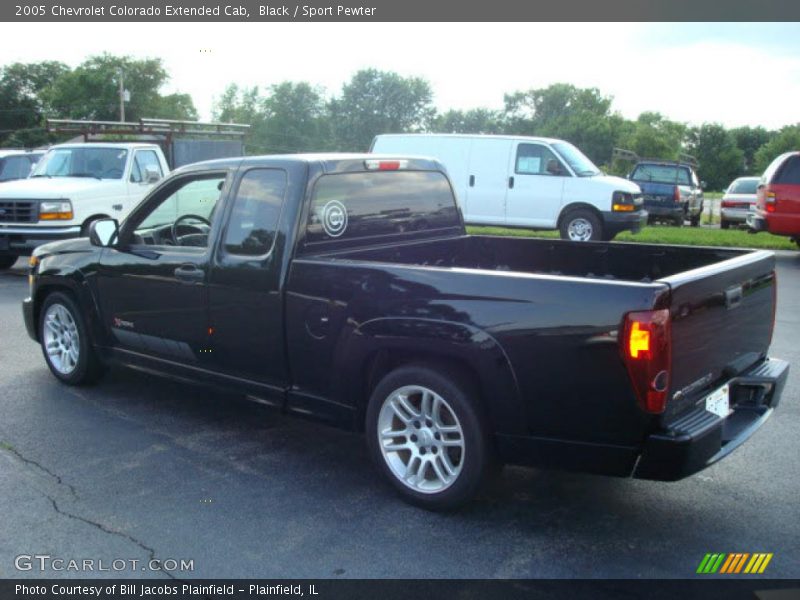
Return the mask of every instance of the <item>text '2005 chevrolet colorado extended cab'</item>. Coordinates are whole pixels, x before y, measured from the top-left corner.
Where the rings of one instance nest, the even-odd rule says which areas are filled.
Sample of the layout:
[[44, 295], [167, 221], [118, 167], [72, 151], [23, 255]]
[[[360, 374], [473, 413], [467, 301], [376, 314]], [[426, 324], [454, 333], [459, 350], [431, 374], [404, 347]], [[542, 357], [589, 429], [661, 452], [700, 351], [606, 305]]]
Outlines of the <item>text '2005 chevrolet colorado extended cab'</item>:
[[776, 281], [772, 253], [721, 249], [556, 241], [467, 235], [446, 174], [436, 160], [358, 155], [293, 155], [213, 161], [182, 168], [160, 183], [121, 225], [109, 219], [93, 224], [90, 238], [50, 243], [35, 250], [32, 260], [30, 297], [24, 301], [25, 322], [54, 375], [69, 385], [92, 381], [108, 362], [234, 389], [284, 410], [365, 432], [368, 446], [381, 471], [408, 500], [429, 508], [452, 507], [470, 498], [495, 461], [675, 481], [715, 462], [748, 438], [774, 412], [789, 369], [785, 362], [767, 357], [774, 323]]

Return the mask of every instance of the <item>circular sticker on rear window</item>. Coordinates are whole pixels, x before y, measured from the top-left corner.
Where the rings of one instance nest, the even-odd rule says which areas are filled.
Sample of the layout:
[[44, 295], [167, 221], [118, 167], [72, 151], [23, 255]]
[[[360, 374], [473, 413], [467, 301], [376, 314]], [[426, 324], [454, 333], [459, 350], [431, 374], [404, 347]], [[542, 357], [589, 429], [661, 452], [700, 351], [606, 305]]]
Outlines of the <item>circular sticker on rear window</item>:
[[348, 220], [347, 212], [345, 206], [340, 202], [336, 200], [331, 200], [324, 205], [322, 213], [322, 223], [326, 234], [331, 237], [338, 237], [343, 234], [347, 226]]

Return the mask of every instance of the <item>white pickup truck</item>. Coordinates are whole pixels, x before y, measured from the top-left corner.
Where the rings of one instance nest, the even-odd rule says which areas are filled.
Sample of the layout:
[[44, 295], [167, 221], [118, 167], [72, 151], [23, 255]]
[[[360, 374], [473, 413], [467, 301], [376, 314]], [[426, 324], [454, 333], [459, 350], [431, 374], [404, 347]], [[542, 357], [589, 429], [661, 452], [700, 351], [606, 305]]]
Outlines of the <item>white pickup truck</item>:
[[94, 220], [107, 217], [122, 219], [147, 194], [154, 184], [169, 172], [169, 166], [161, 149], [157, 144], [137, 143], [78, 143], [56, 145], [50, 148], [37, 164], [29, 178], [5, 183], [0, 188], [0, 269], [10, 268], [20, 255], [29, 255], [34, 248], [46, 242], [88, 235], [88, 228]]

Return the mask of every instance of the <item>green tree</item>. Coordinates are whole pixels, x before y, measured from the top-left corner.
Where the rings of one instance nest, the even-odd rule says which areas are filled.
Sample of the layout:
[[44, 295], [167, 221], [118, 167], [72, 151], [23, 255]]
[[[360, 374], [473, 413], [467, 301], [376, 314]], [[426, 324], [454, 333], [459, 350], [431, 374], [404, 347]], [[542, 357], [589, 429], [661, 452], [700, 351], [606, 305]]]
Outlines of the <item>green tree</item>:
[[[616, 143], [618, 147], [632, 151], [641, 157], [669, 159], [677, 159], [686, 133], [686, 128], [684, 124], [668, 120], [658, 112], [644, 112], [634, 121], [624, 121], [619, 128], [619, 135]], [[633, 165], [628, 161], [622, 161], [616, 160], [610, 168], [611, 172], [621, 175], [625, 174]]]
[[261, 101], [266, 121], [265, 131], [269, 144], [280, 147], [289, 152], [304, 152], [325, 150], [331, 146], [330, 134], [325, 102], [321, 90], [306, 82], [283, 82], [269, 87], [269, 94]]
[[403, 77], [396, 73], [369, 69], [357, 72], [343, 87], [341, 95], [331, 100], [328, 107], [332, 121], [335, 147], [340, 150], [351, 151], [363, 151], [368, 149], [375, 135], [383, 133], [412, 132], [428, 130], [435, 113], [432, 103], [433, 95], [429, 82], [417, 77]]
[[768, 142], [760, 147], [756, 152], [754, 156], [754, 173], [760, 175], [773, 160], [779, 155], [789, 151], [796, 151], [800, 150], [800, 123], [784, 127]]
[[565, 83], [557, 83], [544, 88], [517, 92], [505, 95], [505, 116], [508, 133], [554, 137], [564, 139], [576, 145], [593, 160], [599, 164], [608, 162], [624, 121], [621, 117], [611, 111], [612, 97], [602, 95], [597, 88], [581, 88]]
[[731, 130], [737, 146], [743, 152], [744, 160], [744, 173], [749, 175], [756, 174], [755, 169], [755, 155], [758, 150], [775, 136], [775, 132], [771, 132], [762, 127], [753, 127], [746, 126], [737, 128]]
[[191, 119], [197, 115], [190, 97], [182, 94], [164, 97], [159, 93], [169, 78], [161, 59], [135, 59], [131, 57], [102, 54], [88, 59], [73, 70], [60, 76], [47, 91], [47, 99], [52, 110], [64, 118], [118, 121], [120, 117], [119, 110], [119, 75], [123, 73], [125, 89], [130, 90], [130, 102], [125, 104], [126, 121], [135, 121], [142, 117], [161, 118], [167, 114], [170, 118]]
[[50, 139], [43, 127], [43, 119], [49, 109], [45, 99], [46, 91], [54, 81], [69, 71], [68, 66], [56, 61], [45, 61], [37, 63], [14, 63], [0, 69], [0, 142], [9, 146], [35, 146], [46, 142]]
[[499, 112], [483, 108], [478, 108], [465, 111], [457, 110], [450, 110], [435, 117], [431, 129], [436, 132], [445, 133], [490, 134], [504, 133], [504, 125], [501, 114]]
[[744, 154], [737, 146], [733, 135], [721, 125], [716, 123], [706, 123], [701, 126], [690, 129], [688, 133], [688, 151], [697, 158], [699, 165], [698, 173], [701, 179], [706, 180], [707, 188], [713, 190], [722, 190], [734, 179], [742, 174], [743, 168]]
[[331, 144], [327, 108], [321, 90], [305, 82], [283, 82], [269, 87], [266, 95], [261, 94], [258, 87], [240, 89], [236, 84], [230, 84], [215, 103], [213, 113], [215, 120], [248, 124], [251, 126], [247, 139], [247, 153], [287, 153], [326, 150]]

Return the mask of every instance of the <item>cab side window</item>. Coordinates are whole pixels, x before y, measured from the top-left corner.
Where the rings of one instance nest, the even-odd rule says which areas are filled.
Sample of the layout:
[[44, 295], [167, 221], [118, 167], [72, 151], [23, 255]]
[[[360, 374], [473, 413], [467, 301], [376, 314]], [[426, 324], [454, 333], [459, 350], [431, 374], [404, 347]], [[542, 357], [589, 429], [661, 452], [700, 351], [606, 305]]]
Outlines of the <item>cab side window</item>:
[[248, 256], [263, 256], [271, 250], [275, 238], [287, 184], [287, 176], [285, 171], [277, 169], [254, 169], [247, 172], [241, 179], [231, 211], [224, 238], [224, 250], [230, 254]]
[[555, 154], [548, 148], [539, 144], [519, 144], [518, 146], [515, 167], [515, 172], [519, 174], [542, 175], [550, 175], [563, 174], [564, 170]]
[[163, 178], [163, 172], [159, 160], [154, 150], [138, 150], [135, 155], [130, 178], [131, 182], [140, 183], [146, 180], [147, 169], [149, 168], [158, 172], [159, 176]]

